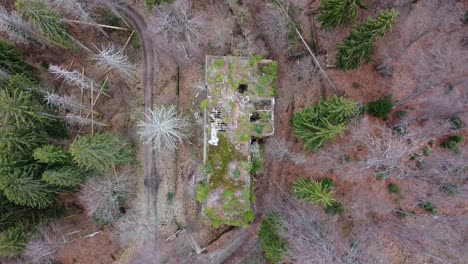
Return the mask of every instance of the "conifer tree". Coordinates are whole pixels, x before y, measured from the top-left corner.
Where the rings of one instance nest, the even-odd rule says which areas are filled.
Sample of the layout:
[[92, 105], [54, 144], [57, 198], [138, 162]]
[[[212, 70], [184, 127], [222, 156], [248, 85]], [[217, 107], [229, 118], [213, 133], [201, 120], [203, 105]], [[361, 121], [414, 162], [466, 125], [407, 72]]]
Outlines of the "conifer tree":
[[13, 45], [11, 45], [4, 41], [0, 40], [0, 68], [1, 68], [11, 75], [23, 73], [28, 73], [29, 71], [28, 67], [20, 58], [20, 56], [16, 49]]
[[336, 27], [340, 25], [345, 25], [350, 24], [356, 21], [357, 17], [357, 11], [358, 7], [363, 9], [367, 9], [367, 7], [362, 0], [322, 0], [320, 7], [321, 14], [318, 16], [318, 20], [323, 28], [327, 29], [331, 29]]
[[40, 171], [38, 166], [30, 166], [28, 167], [18, 168], [14, 168], [2, 171], [3, 175], [0, 179], [0, 189], [8, 200], [15, 204], [23, 206], [28, 206], [34, 208], [45, 208], [49, 206], [54, 202], [56, 193], [54, 189], [49, 186], [43, 181], [36, 178]]
[[15, 6], [18, 13], [32, 24], [35, 29], [36, 29], [50, 41], [65, 47], [69, 46], [69, 36], [67, 31], [61, 24], [61, 16], [49, 8], [44, 0], [16, 0]]
[[46, 170], [43, 174], [42, 179], [49, 184], [64, 187], [71, 187], [76, 186], [84, 182], [85, 178], [85, 173], [81, 170], [77, 168], [69, 166], [65, 166], [57, 169]]
[[70, 154], [59, 147], [54, 145], [45, 145], [43, 146], [35, 149], [33, 155], [34, 159], [41, 163], [52, 164], [65, 164], [70, 162], [71, 160], [71, 156]]
[[99, 133], [99, 134], [81, 137], [71, 144], [70, 149], [74, 161], [81, 167], [85, 169], [92, 170], [105, 171], [110, 169], [114, 166], [129, 163], [134, 159], [130, 148], [125, 140], [115, 135], [108, 133]]
[[32, 28], [30, 24], [24, 20], [15, 12], [8, 13], [4, 8], [5, 7], [0, 7], [0, 32], [6, 35], [12, 41], [20, 43], [40, 43]]
[[293, 183], [292, 187], [292, 191], [295, 196], [300, 199], [304, 199], [311, 202], [322, 205], [325, 207], [332, 206], [335, 200], [329, 186], [321, 182], [309, 179], [300, 179]]
[[3, 128], [4, 129], [0, 129], [0, 148], [11, 153], [15, 152], [19, 152], [25, 155], [30, 155], [33, 149], [43, 144], [47, 140], [47, 136], [44, 132], [40, 130], [36, 131], [25, 128], [15, 129], [17, 130], [11, 130]]
[[27, 231], [25, 227], [21, 225], [17, 225], [17, 226], [9, 228], [6, 230], [0, 233], [0, 256], [7, 257], [13, 257], [19, 255], [24, 249], [26, 245], [28, 237]]
[[370, 57], [374, 52], [374, 44], [377, 38], [383, 36], [386, 32], [390, 31], [398, 16], [398, 12], [393, 9], [380, 12], [377, 19], [369, 18], [364, 22], [353, 29], [351, 33], [343, 43], [337, 45], [338, 52], [336, 58], [337, 61], [336, 66], [340, 69], [346, 70], [358, 68], [364, 60], [366, 64], [370, 61]]

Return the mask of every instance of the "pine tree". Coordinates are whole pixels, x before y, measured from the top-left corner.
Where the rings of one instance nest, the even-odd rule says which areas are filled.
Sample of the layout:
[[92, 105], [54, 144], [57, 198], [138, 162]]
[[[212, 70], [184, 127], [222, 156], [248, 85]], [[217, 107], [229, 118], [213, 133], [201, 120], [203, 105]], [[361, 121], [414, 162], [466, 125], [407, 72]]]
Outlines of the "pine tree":
[[47, 124], [51, 120], [50, 116], [46, 114], [43, 106], [38, 103], [30, 92], [24, 91], [18, 88], [11, 91], [6, 89], [0, 90], [0, 125], [4, 127], [8, 126], [19, 127], [39, 127]]
[[44, 0], [16, 0], [15, 7], [19, 14], [30, 22], [33, 26], [36, 29], [42, 34], [50, 41], [65, 47], [69, 46], [69, 36], [67, 31], [61, 24], [61, 16], [53, 11], [49, 8]]
[[49, 184], [64, 187], [71, 187], [76, 186], [84, 182], [85, 178], [85, 173], [81, 170], [77, 168], [69, 166], [65, 166], [67, 167], [62, 167], [58, 169], [53, 169], [45, 171], [42, 176], [43, 180]]
[[52, 164], [66, 164], [70, 162], [71, 162], [71, 155], [58, 146], [50, 145], [45, 145], [43, 146], [35, 149], [33, 155], [34, 159], [41, 163]]
[[390, 31], [398, 16], [398, 11], [391, 9], [379, 13], [377, 19], [369, 18], [364, 22], [353, 29], [351, 33], [343, 43], [337, 45], [338, 52], [336, 57], [337, 63], [337, 67], [344, 70], [355, 69], [359, 67], [364, 60], [366, 64], [370, 61], [370, 57], [374, 52], [374, 44], [377, 38], [383, 36], [386, 32]]
[[85, 169], [92, 170], [106, 171], [110, 169], [114, 166], [129, 163], [134, 159], [130, 148], [125, 140], [115, 135], [108, 133], [100, 133], [92, 136], [84, 136], [79, 138], [71, 144], [70, 149], [74, 161], [81, 167]]
[[6, 230], [0, 233], [0, 256], [5, 257], [13, 257], [21, 254], [25, 247], [27, 242], [28, 236], [27, 231], [25, 227], [21, 225], [17, 225]]
[[16, 50], [15, 46], [11, 45], [4, 41], [0, 40], [0, 68], [1, 68], [11, 75], [19, 74], [23, 73], [28, 74], [29, 72], [29, 68], [26, 63], [25, 63], [20, 59], [20, 55]]
[[334, 28], [340, 25], [345, 25], [350, 24], [356, 21], [357, 17], [357, 11], [358, 7], [363, 9], [367, 9], [367, 7], [362, 0], [322, 0], [320, 7], [321, 14], [318, 16], [318, 20], [323, 28], [328, 29]]
[[11, 153], [18, 152], [24, 155], [29, 156], [33, 149], [43, 144], [47, 141], [47, 136], [44, 132], [40, 130], [36, 131], [32, 130], [28, 130], [27, 128], [22, 128], [14, 130], [4, 128], [0, 130], [0, 148]]
[[356, 116], [359, 112], [360, 108], [358, 103], [346, 99], [342, 97], [332, 97], [325, 100], [320, 99], [318, 103], [294, 115], [291, 121], [291, 124], [296, 136], [304, 141], [306, 148], [313, 151], [317, 150], [323, 146], [328, 141], [330, 141], [337, 136], [342, 136], [347, 128], [346, 124], [350, 118]]
[[331, 206], [336, 202], [331, 191], [329, 186], [321, 182], [309, 179], [300, 179], [293, 183], [292, 187], [292, 191], [295, 197], [309, 201], [314, 203], [323, 205], [325, 207]]
[[28, 206], [34, 208], [45, 208], [50, 206], [54, 202], [56, 191], [45, 183], [44, 181], [36, 179], [38, 174], [40, 175], [40, 171], [38, 166], [28, 166], [30, 167], [14, 168], [3, 172], [2, 178], [0, 178], [0, 189], [8, 200], [15, 204], [23, 206]]

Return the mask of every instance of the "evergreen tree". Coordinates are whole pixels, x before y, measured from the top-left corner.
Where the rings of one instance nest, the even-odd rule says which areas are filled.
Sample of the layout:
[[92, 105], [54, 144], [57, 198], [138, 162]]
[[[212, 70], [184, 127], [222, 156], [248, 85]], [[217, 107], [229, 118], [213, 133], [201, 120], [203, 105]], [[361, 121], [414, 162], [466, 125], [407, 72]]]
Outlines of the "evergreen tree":
[[29, 68], [20, 58], [20, 56], [15, 47], [4, 41], [0, 40], [0, 68], [1, 68], [11, 75], [23, 73], [29, 74]]
[[71, 160], [71, 155], [58, 146], [50, 145], [45, 145], [43, 146], [35, 149], [33, 155], [34, 159], [41, 163], [52, 164], [65, 164], [70, 162]]
[[356, 21], [357, 17], [357, 8], [367, 9], [367, 7], [362, 0], [322, 0], [320, 7], [321, 14], [318, 16], [318, 20], [323, 28], [329, 29], [334, 28], [340, 25], [345, 25], [350, 24]]
[[344, 70], [355, 69], [359, 67], [364, 60], [366, 64], [370, 61], [370, 57], [374, 52], [374, 44], [377, 38], [382, 36], [391, 29], [398, 16], [398, 11], [391, 9], [379, 13], [377, 19], [369, 18], [364, 22], [353, 29], [351, 33], [343, 43], [337, 45], [338, 52], [336, 57], [337, 63], [337, 67]]
[[27, 166], [29, 167], [15, 168], [7, 170], [2, 170], [3, 174], [0, 180], [0, 189], [8, 200], [15, 204], [23, 206], [28, 206], [34, 208], [45, 208], [49, 206], [54, 202], [56, 191], [45, 183], [44, 181], [37, 179], [37, 175], [40, 175], [40, 168], [37, 166]]
[[0, 91], [0, 124], [2, 127], [11, 126], [16, 128], [23, 127], [38, 127], [47, 124], [51, 118], [45, 112], [45, 108], [34, 99], [32, 93], [17, 88], [11, 91], [4, 89]]
[[67, 167], [62, 167], [58, 169], [46, 170], [43, 174], [42, 179], [49, 184], [64, 187], [71, 187], [76, 186], [84, 182], [85, 178], [84, 172], [79, 169], [69, 166], [65, 166]]
[[309, 179], [300, 179], [293, 183], [292, 187], [292, 191], [295, 197], [309, 201], [314, 203], [323, 205], [325, 207], [332, 206], [336, 202], [331, 191], [330, 186], [321, 182]]
[[13, 257], [21, 254], [25, 247], [27, 242], [28, 236], [27, 230], [24, 226], [18, 225], [19, 226], [12, 227], [0, 233], [0, 256], [7, 257]]
[[331, 140], [338, 136], [343, 135], [347, 128], [346, 123], [349, 119], [357, 115], [360, 109], [358, 103], [347, 100], [342, 97], [333, 97], [326, 100], [321, 100], [316, 104], [294, 115], [291, 121], [291, 124], [296, 136], [304, 140], [306, 148], [310, 150], [317, 150], [323, 146], [326, 142]]
[[49, 8], [44, 0], [16, 0], [15, 6], [18, 13], [32, 24], [35, 29], [36, 29], [50, 41], [63, 46], [67, 47], [69, 43], [69, 38], [67, 30], [60, 24], [61, 16]]
[[0, 129], [0, 148], [11, 153], [15, 153], [16, 152], [21, 153], [26, 156], [30, 156], [33, 149], [43, 144], [47, 139], [47, 135], [42, 131], [34, 131], [24, 128], [22, 129], [13, 130], [5, 129]]
[[81, 137], [71, 144], [70, 149], [74, 161], [82, 168], [90, 170], [95, 169], [93, 170], [105, 171], [110, 169], [114, 166], [129, 163], [134, 159], [130, 148], [125, 140], [115, 135], [108, 133], [100, 133], [92, 136], [85, 136]]

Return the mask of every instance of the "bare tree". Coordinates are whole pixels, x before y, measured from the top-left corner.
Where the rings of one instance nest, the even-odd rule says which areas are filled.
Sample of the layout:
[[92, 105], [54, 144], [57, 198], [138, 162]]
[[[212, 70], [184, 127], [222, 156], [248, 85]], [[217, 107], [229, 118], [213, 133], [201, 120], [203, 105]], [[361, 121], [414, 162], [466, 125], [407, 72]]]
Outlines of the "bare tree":
[[60, 227], [55, 223], [53, 222], [45, 226], [40, 227], [38, 230], [28, 242], [26, 246], [25, 250], [23, 254], [25, 258], [29, 260], [32, 263], [43, 264], [49, 263], [53, 260], [54, 254], [57, 248], [62, 244], [57, 236], [57, 229]]
[[75, 0], [48, 0], [49, 4], [53, 7], [58, 9], [64, 13], [74, 18], [84, 22], [93, 22], [93, 20], [82, 4], [79, 1]]
[[87, 77], [75, 70], [71, 71], [66, 70], [62, 69], [58, 66], [54, 65], [50, 65], [49, 68], [49, 72], [53, 74], [58, 78], [62, 79], [71, 85], [73, 85], [86, 90], [91, 90], [96, 92], [100, 92], [97, 86], [93, 80]]
[[284, 158], [288, 156], [289, 155], [292, 144], [284, 139], [276, 138], [272, 138], [271, 141], [270, 145], [271, 147], [271, 151], [273, 154], [274, 155], [280, 158]]
[[76, 124], [74, 125], [92, 125], [103, 126], [107, 126], [107, 124], [102, 122], [97, 121], [92, 118], [84, 117], [80, 115], [77, 115], [69, 113], [65, 116], [66, 123], [70, 125]]
[[22, 43], [38, 43], [40, 42], [36, 35], [33, 33], [34, 31], [29, 23], [24, 20], [13, 10], [10, 14], [3, 8], [5, 7], [0, 7], [0, 33], [7, 35], [9, 39], [15, 42]]
[[166, 46], [175, 44], [184, 54], [186, 58], [193, 57], [191, 53], [197, 48], [196, 45], [202, 35], [201, 30], [201, 21], [200, 17], [193, 17], [188, 4], [175, 2], [175, 3], [164, 6], [155, 10], [155, 18], [152, 24], [157, 35], [162, 35], [164, 41], [163, 45]]
[[97, 65], [103, 70], [107, 71], [111, 70], [115, 70], [126, 75], [131, 78], [135, 78], [134, 74], [136, 66], [129, 61], [128, 57], [124, 54], [123, 50], [119, 50], [115, 45], [111, 44], [105, 47], [103, 46], [100, 51], [96, 54], [92, 56], [92, 59], [97, 62]]
[[117, 220], [121, 215], [122, 213], [120, 208], [124, 205], [124, 203], [131, 193], [131, 187], [132, 185], [130, 181], [131, 177], [130, 172], [118, 174], [91, 178], [82, 186], [79, 196], [80, 201], [84, 207], [87, 214], [103, 224], [110, 224]]
[[44, 100], [49, 107], [53, 107], [56, 108], [61, 111], [70, 110], [68, 111], [77, 110], [84, 110], [89, 111], [88, 107], [85, 106], [77, 102], [76, 102], [71, 98], [67, 96], [61, 96], [52, 92], [47, 92], [44, 96]]
[[172, 150], [176, 148], [178, 143], [182, 142], [187, 136], [185, 130], [189, 125], [187, 119], [181, 115], [177, 113], [177, 110], [173, 105], [168, 107], [163, 106], [157, 107], [148, 114], [146, 116], [146, 121], [142, 120], [138, 123], [139, 133], [145, 144], [152, 144], [154, 149], [161, 152]]

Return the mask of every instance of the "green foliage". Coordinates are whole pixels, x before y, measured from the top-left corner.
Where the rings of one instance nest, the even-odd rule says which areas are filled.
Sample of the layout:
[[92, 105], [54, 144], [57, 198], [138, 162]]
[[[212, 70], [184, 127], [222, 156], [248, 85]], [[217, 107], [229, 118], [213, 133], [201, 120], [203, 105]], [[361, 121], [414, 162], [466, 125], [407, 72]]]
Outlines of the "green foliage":
[[247, 65], [247, 67], [255, 68], [258, 67], [259, 62], [264, 59], [264, 55], [260, 54], [256, 54], [258, 55], [255, 55], [249, 58]]
[[452, 116], [454, 117], [449, 118], [449, 122], [452, 124], [451, 128], [455, 130], [462, 129], [464, 126], [464, 124], [462, 120], [457, 116]]
[[28, 236], [27, 231], [25, 227], [21, 225], [17, 225], [6, 230], [0, 233], [0, 257], [13, 257], [21, 254], [25, 247], [27, 242]]
[[206, 99], [202, 101], [200, 105], [200, 107], [201, 109], [205, 109], [209, 107], [210, 105], [210, 101], [207, 99]]
[[456, 136], [451, 136], [441, 143], [441, 146], [446, 149], [452, 150], [456, 152], [460, 151], [459, 150], [458, 145], [464, 141], [464, 139], [463, 135], [454, 135]]
[[345, 70], [357, 69], [364, 60], [366, 64], [370, 61], [370, 57], [374, 52], [374, 44], [377, 38], [382, 36], [390, 30], [398, 17], [398, 12], [393, 9], [381, 11], [376, 19], [369, 18], [364, 22], [353, 29], [351, 33], [343, 43], [337, 45], [338, 52], [336, 56], [337, 68]]
[[204, 183], [200, 183], [197, 187], [196, 193], [196, 197], [195, 197], [197, 202], [202, 203], [207, 200], [210, 191], [210, 187], [206, 184]]
[[367, 7], [362, 0], [322, 0], [320, 7], [321, 14], [318, 16], [318, 20], [323, 28], [329, 29], [334, 28], [340, 25], [347, 25], [352, 23], [356, 21], [357, 17], [357, 11], [358, 7], [363, 9], [367, 9]]
[[67, 30], [61, 24], [61, 15], [57, 13], [47, 6], [47, 3], [43, 0], [16, 0], [15, 5], [17, 12], [29, 22], [43, 35], [48, 39], [53, 42], [66, 47], [69, 45], [69, 38]]
[[306, 200], [310, 202], [323, 205], [325, 207], [332, 206], [336, 202], [334, 198], [330, 188], [328, 185], [321, 182], [309, 179], [299, 179], [293, 183], [292, 187], [292, 191], [295, 197], [297, 198]]
[[86, 180], [86, 174], [81, 170], [74, 167], [69, 166], [63, 167], [57, 169], [53, 169], [47, 170], [42, 174], [42, 179], [49, 184], [64, 187], [71, 187], [76, 186], [82, 183]]
[[153, 6], [158, 6], [164, 3], [168, 3], [172, 1], [173, 0], [145, 0], [146, 5], [149, 11], [153, 11], [151, 10], [155, 7]]
[[215, 59], [213, 62], [213, 67], [216, 69], [221, 68], [225, 66], [225, 60], [221, 58], [219, 59]]
[[331, 204], [333, 205], [327, 206], [325, 208], [325, 212], [330, 215], [341, 215], [344, 211], [343, 205], [342, 204], [338, 202], [335, 202]]
[[283, 227], [281, 223], [281, 219], [279, 213], [271, 213], [264, 218], [263, 217], [260, 227], [258, 237], [259, 235], [260, 244], [262, 249], [265, 253], [266, 258], [272, 263], [279, 263], [283, 259], [286, 254], [288, 249], [286, 240], [281, 237], [279, 233]]
[[110, 169], [114, 166], [130, 163], [133, 159], [132, 151], [125, 140], [115, 135], [108, 133], [100, 133], [90, 136], [82, 136], [70, 145], [70, 152], [73, 157], [73, 160], [82, 168], [89, 170], [105, 171]]
[[34, 159], [41, 163], [50, 164], [65, 164], [70, 162], [71, 160], [71, 155], [63, 150], [62, 148], [54, 145], [45, 145], [43, 146], [35, 149], [33, 153], [33, 155]]
[[0, 149], [7, 152], [14, 153], [21, 153], [23, 157], [25, 156], [29, 156], [33, 149], [39, 146], [47, 141], [47, 135], [42, 131], [32, 131], [26, 128], [19, 129], [15, 130], [5, 128], [0, 131]]
[[378, 180], [384, 180], [387, 176], [387, 172], [383, 171], [380, 171], [375, 174], [377, 175], [375, 175]]
[[38, 167], [32, 167], [20, 168], [15, 168], [10, 170], [5, 174], [4, 174], [0, 180], [0, 188], [7, 199], [13, 203], [23, 206], [28, 206], [34, 208], [45, 208], [51, 205], [55, 199], [56, 190], [47, 185], [44, 181], [34, 178], [38, 173]]
[[323, 146], [328, 141], [332, 140], [338, 135], [342, 136], [347, 129], [346, 122], [351, 118], [357, 115], [359, 111], [359, 107], [358, 103], [350, 101], [342, 97], [332, 97], [325, 100], [321, 100], [316, 104], [294, 115], [291, 121], [292, 127], [297, 137], [304, 140], [307, 149], [313, 151], [317, 150]]
[[419, 205], [421, 208], [429, 212], [433, 215], [437, 215], [438, 212], [435, 206], [430, 202], [426, 201], [427, 202], [421, 202]]
[[20, 55], [14, 46], [0, 39], [0, 68], [4, 70], [11, 75], [20, 74], [25, 73], [23, 74], [33, 75], [30, 71], [30, 67], [20, 59]]
[[370, 114], [379, 118], [386, 118], [391, 111], [393, 107], [393, 103], [391, 101], [391, 97], [387, 96], [372, 102], [367, 105], [367, 112]]
[[210, 178], [210, 183], [209, 183], [212, 188], [216, 188], [220, 185], [223, 185], [229, 177], [228, 172], [228, 167], [229, 163], [236, 161], [241, 160], [242, 156], [240, 152], [236, 149], [234, 145], [230, 143], [226, 137], [222, 134], [218, 134], [219, 139], [218, 146], [208, 146], [208, 160], [207, 164], [212, 168], [213, 172]]
[[45, 125], [51, 121], [50, 117], [45, 112], [44, 106], [34, 99], [32, 93], [17, 88], [13, 90], [8, 90], [6, 89], [0, 90], [0, 125], [3, 127], [9, 126], [17, 128], [22, 127], [32, 127], [36, 128]]
[[399, 194], [401, 193], [401, 189], [395, 184], [394, 183], [390, 183], [388, 186], [388, 190], [390, 193]]
[[453, 196], [458, 194], [459, 192], [459, 188], [458, 184], [452, 183], [445, 183], [439, 187], [439, 190], [450, 196]]

